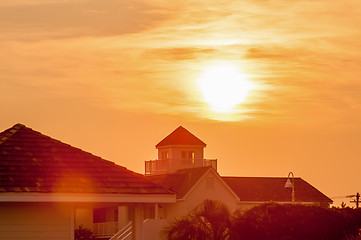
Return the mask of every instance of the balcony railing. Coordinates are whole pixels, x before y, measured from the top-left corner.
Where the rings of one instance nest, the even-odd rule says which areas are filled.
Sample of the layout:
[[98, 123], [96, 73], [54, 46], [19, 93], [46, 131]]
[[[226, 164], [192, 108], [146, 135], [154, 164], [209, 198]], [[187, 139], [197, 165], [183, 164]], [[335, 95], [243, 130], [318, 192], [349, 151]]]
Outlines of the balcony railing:
[[[153, 160], [145, 161], [145, 175], [157, 174], [168, 173], [174, 171], [178, 169], [188, 168], [195, 167], [194, 161], [189, 159], [167, 159], [163, 160]], [[217, 159], [203, 159], [203, 166], [212, 166], [216, 171], [217, 169]]]
[[102, 222], [100, 223], [93, 223], [93, 232], [95, 237], [110, 237], [112, 236], [119, 231], [118, 224], [118, 222]]
[[209, 166], [213, 167], [217, 172], [217, 159], [204, 159], [203, 162], [203, 166]]

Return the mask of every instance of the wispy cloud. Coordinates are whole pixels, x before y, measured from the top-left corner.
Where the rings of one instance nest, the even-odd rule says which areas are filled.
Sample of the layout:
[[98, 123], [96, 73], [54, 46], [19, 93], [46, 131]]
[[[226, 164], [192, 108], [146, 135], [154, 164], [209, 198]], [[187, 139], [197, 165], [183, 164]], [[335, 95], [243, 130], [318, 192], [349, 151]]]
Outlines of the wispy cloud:
[[4, 4], [8, 1], [0, 5], [0, 29], [6, 34], [2, 34], [2, 39], [7, 40], [21, 40], [25, 41], [32, 40], [41, 40], [57, 38], [68, 38], [94, 36], [112, 36], [139, 32], [153, 26], [163, 18], [163, 15], [152, 12], [151, 6], [135, 1], [120, 1], [114, 0], [100, 1], [92, 0], [84, 1], [32, 1], [33, 4]]
[[[313, 121], [312, 115], [337, 120], [338, 111], [357, 115], [360, 99], [354, 89], [359, 89], [361, 36], [358, 25], [361, 20], [361, 4], [355, 0], [341, 2], [337, 0], [323, 1], [287, 1], [283, 0], [269, 1], [203, 1], [199, 0], [177, 1], [151, 0], [144, 1], [136, 0], [123, 1], [118, 0], [100, 1], [93, 0], [71, 1], [62, 0], [56, 1], [44, 0], [23, 2], [9, 0], [0, 2], [0, 49], [1, 78], [9, 85], [12, 81], [24, 87], [29, 84], [55, 90], [61, 87], [63, 91], [51, 91], [61, 97], [80, 95], [94, 99], [93, 103], [120, 109], [133, 109], [137, 111], [159, 112], [166, 114], [192, 115], [196, 118], [205, 117], [200, 113], [206, 106], [201, 102], [195, 81], [197, 77], [208, 62], [215, 59], [227, 60], [238, 63], [252, 80], [263, 87], [255, 91], [249, 102], [239, 107], [240, 113], [256, 119], [296, 120], [301, 118]], [[88, 90], [72, 93], [72, 88]], [[316, 112], [328, 112], [321, 115]]]

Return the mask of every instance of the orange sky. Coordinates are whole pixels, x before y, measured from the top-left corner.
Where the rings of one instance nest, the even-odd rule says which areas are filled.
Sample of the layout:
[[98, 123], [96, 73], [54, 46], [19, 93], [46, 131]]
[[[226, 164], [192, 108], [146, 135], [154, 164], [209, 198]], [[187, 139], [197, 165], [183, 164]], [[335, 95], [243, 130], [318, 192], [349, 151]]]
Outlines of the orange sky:
[[[219, 174], [223, 175], [244, 176], [286, 176], [291, 171], [308, 181], [330, 197], [354, 194], [360, 190], [361, 148], [361, 33], [359, 25], [361, 21], [361, 2], [357, 0], [311, 0], [297, 1], [275, 0], [214, 1], [196, 0], [169, 1], [158, 0], [1, 0], [0, 5], [0, 105], [1, 110], [0, 127], [2, 131], [17, 123], [21, 123], [50, 136], [139, 172], [144, 172], [144, 160], [156, 159], [155, 144], [181, 124], [207, 143], [206, 157], [218, 159]], [[196, 82], [205, 67], [216, 61], [229, 62], [238, 66], [258, 88], [251, 91], [245, 102], [237, 106], [233, 114], [216, 114], [203, 101]]]

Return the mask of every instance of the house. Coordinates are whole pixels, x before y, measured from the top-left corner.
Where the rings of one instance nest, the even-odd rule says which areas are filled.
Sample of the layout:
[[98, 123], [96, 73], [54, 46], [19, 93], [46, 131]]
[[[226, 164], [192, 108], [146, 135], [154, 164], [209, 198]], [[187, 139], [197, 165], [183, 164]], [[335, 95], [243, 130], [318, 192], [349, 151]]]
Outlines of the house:
[[[152, 181], [157, 184], [176, 193], [176, 203], [167, 204], [165, 203], [160, 211], [160, 217], [170, 220], [187, 212], [205, 199], [219, 200], [223, 202], [233, 211], [237, 209], [241, 209], [245, 210], [260, 204], [272, 201], [280, 203], [292, 203], [292, 188], [285, 188], [288, 177], [234, 177], [220, 176], [217, 171], [217, 159], [204, 159], [204, 150], [206, 144], [187, 130], [180, 126], [156, 145], [158, 152], [158, 160], [145, 161], [145, 176]], [[315, 205], [323, 207], [328, 207], [333, 201], [310, 184], [301, 178], [293, 178], [294, 184], [295, 196], [294, 201], [298, 203]]]
[[131, 221], [131, 231], [132, 239], [142, 239], [144, 214], [145, 209], [156, 209], [158, 204], [175, 203], [175, 194], [151, 182], [142, 175], [131, 171], [116, 164], [49, 137], [20, 124], [16, 125], [0, 134], [0, 239], [70, 240], [74, 238], [74, 229], [81, 225], [92, 230], [98, 239], [108, 239]]
[[[49, 239], [70, 240], [74, 239], [74, 231], [81, 225], [93, 231], [96, 239], [126, 240], [165, 239], [163, 230], [171, 220], [184, 214], [206, 199], [219, 200], [225, 203], [232, 211], [239, 208], [246, 209], [259, 204], [271, 201], [282, 203], [292, 203], [291, 189], [284, 187], [288, 178], [246, 177], [232, 177], [220, 176], [217, 170], [217, 159], [204, 159], [205, 143], [186, 129], [180, 126], [156, 145], [158, 152], [158, 160], [145, 161], [145, 175], [138, 174], [116, 164], [54, 139], [21, 124], [17, 124], [0, 134], [0, 235], [2, 239]], [[328, 207], [332, 200], [301, 178], [294, 178], [295, 202]]]

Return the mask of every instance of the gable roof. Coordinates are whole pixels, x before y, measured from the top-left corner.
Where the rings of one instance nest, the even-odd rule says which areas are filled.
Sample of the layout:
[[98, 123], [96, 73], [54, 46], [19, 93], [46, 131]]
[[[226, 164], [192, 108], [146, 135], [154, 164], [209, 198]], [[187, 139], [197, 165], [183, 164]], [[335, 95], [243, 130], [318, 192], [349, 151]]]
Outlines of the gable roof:
[[213, 167], [196, 167], [198, 168], [193, 168], [181, 169], [172, 174], [168, 174], [152, 175], [147, 176], [148, 179], [157, 184], [162, 186], [167, 189], [176, 193], [178, 199], [182, 199], [193, 187], [205, 173], [209, 171]]
[[[292, 188], [284, 188], [287, 178], [258, 177], [221, 177], [233, 190], [239, 197], [241, 201], [258, 201], [265, 202], [269, 201], [286, 202], [291, 202], [291, 194]], [[295, 202], [323, 202], [332, 203], [333, 201], [314, 187], [307, 182], [300, 178], [294, 178], [295, 192]]]
[[219, 179], [220, 183], [231, 193], [229, 194], [234, 195], [235, 201], [239, 201], [237, 194], [228, 186], [213, 167], [209, 166], [204, 167], [188, 168], [177, 170], [175, 173], [171, 174], [151, 175], [147, 176], [151, 181], [164, 187], [176, 193], [177, 199], [182, 199], [187, 198], [187, 196], [209, 173], [213, 172], [215, 177]]
[[156, 148], [167, 146], [178, 145], [194, 145], [199, 146], [206, 147], [206, 144], [194, 135], [188, 131], [188, 130], [181, 126], [180, 126], [176, 129], [161, 141], [156, 145]]
[[147, 180], [143, 175], [136, 173], [116, 164], [44, 135], [21, 124], [16, 124], [11, 128], [6, 130], [0, 134], [0, 193], [79, 193], [102, 194], [172, 194], [171, 192]]
[[[271, 201], [282, 202], [291, 202], [291, 188], [284, 188], [287, 178], [263, 177], [220, 177], [231, 190], [235, 194], [238, 196], [239, 201], [244, 202], [267, 202]], [[181, 169], [172, 174], [149, 175], [147, 178], [159, 185], [176, 193], [178, 199], [183, 199], [194, 186], [212, 167], [199, 167], [197, 168], [193, 168]], [[295, 202], [319, 202], [332, 203], [332, 200], [318, 190], [307, 182], [300, 178], [295, 178]]]

